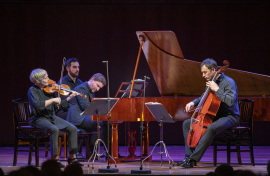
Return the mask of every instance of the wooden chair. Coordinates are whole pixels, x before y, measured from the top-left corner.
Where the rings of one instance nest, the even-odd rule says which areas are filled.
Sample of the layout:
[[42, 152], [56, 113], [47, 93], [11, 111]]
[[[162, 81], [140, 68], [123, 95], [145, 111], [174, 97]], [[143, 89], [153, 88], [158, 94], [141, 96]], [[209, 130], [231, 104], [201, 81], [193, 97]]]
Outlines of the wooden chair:
[[[83, 129], [77, 129], [78, 139], [78, 145], [79, 151], [82, 151], [83, 143], [85, 143], [86, 150], [85, 151], [85, 158], [77, 158], [80, 159], [89, 159], [90, 157], [90, 152], [91, 154], [90, 147], [90, 139], [92, 134], [96, 133], [98, 132], [87, 132]], [[67, 138], [67, 134], [61, 134], [61, 137], [59, 134], [59, 141], [58, 146], [59, 144], [58, 152], [58, 156], [61, 156], [62, 146], [64, 149], [64, 157], [67, 158], [67, 147], [68, 143]]]
[[[16, 166], [17, 162], [18, 152], [29, 152], [28, 163], [28, 165], [31, 165], [32, 157], [32, 152], [35, 152], [35, 159], [36, 167], [40, 166], [39, 165], [39, 151], [42, 149], [39, 149], [39, 144], [45, 142], [45, 152], [45, 156], [47, 156], [49, 151], [48, 147], [49, 141], [49, 137], [39, 129], [33, 127], [29, 125], [29, 105], [28, 100], [23, 99], [19, 99], [11, 101], [13, 102], [13, 115], [14, 131], [15, 135], [14, 154], [13, 166]], [[29, 149], [28, 150], [18, 149], [19, 145], [29, 145]]]
[[78, 142], [79, 142], [82, 144], [78, 146], [80, 147], [79, 150], [80, 151], [82, 151], [83, 143], [85, 143], [85, 158], [77, 158], [80, 159], [89, 159], [90, 157], [90, 155], [92, 151], [90, 151], [90, 141], [91, 135], [97, 133], [96, 131], [88, 132], [86, 130], [78, 128]]
[[[214, 138], [213, 145], [213, 150], [214, 164], [216, 167], [217, 161], [217, 151], [227, 151], [227, 164], [231, 164], [230, 163], [231, 152], [237, 152], [237, 156], [239, 165], [242, 165], [241, 156], [241, 152], [248, 152], [250, 153], [251, 163], [254, 167], [255, 166], [253, 149], [253, 116], [254, 100], [245, 99], [239, 101], [240, 116], [239, 117], [239, 126], [228, 129], [223, 133]], [[217, 144], [219, 143], [226, 144], [227, 148], [225, 149], [217, 149]], [[241, 150], [240, 147], [242, 145], [248, 145], [250, 149], [246, 150]], [[236, 146], [236, 149], [231, 149], [231, 145], [233, 142]]]
[[[81, 153], [83, 145], [84, 141], [85, 142], [86, 148], [85, 158], [77, 158], [80, 159], [86, 159], [90, 158], [90, 143], [89, 143], [91, 135], [98, 132], [95, 131], [91, 132], [87, 132], [83, 129], [77, 129], [78, 139], [78, 152], [80, 152]], [[61, 156], [62, 148], [64, 148], [64, 158], [67, 158], [67, 148], [68, 144], [67, 133], [63, 132], [60, 132], [59, 136], [58, 145], [58, 156]], [[67, 112], [59, 114], [56, 115], [64, 120], [66, 120], [66, 118]]]
[[59, 132], [58, 145], [58, 156], [61, 156], [62, 149], [62, 145], [64, 148], [64, 158], [67, 158], [67, 143], [68, 145], [67, 137], [67, 133], [61, 131]]

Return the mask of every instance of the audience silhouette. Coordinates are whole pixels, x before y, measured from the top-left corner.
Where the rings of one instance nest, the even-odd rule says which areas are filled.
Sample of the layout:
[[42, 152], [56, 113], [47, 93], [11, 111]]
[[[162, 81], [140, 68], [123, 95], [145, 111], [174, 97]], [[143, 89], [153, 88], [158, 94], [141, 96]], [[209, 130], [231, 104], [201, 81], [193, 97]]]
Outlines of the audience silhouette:
[[[8, 174], [8, 176], [83, 176], [83, 168], [77, 165], [69, 165], [65, 168], [63, 172], [62, 172], [58, 163], [54, 160], [46, 160], [42, 165], [41, 170], [33, 166], [29, 166], [18, 169], [20, 170], [13, 171]], [[222, 164], [216, 168], [214, 172], [210, 172], [205, 175], [208, 176], [255, 176], [257, 175], [253, 172], [249, 170], [233, 170], [233, 167], [227, 164]], [[266, 175], [270, 176], [270, 159], [267, 164], [267, 170], [268, 174]], [[4, 176], [4, 173], [1, 167], [0, 169], [0, 176]]]
[[83, 175], [83, 171], [81, 167], [77, 165], [69, 165], [64, 169], [64, 174], [65, 172], [66, 176], [81, 176]]
[[44, 175], [45, 176], [62, 176], [62, 172], [58, 163], [56, 160], [48, 160], [46, 161], [42, 164], [41, 171]]
[[233, 174], [233, 170], [232, 166], [231, 166], [227, 164], [222, 164], [215, 169], [215, 173], [216, 173], [220, 176], [232, 176]]

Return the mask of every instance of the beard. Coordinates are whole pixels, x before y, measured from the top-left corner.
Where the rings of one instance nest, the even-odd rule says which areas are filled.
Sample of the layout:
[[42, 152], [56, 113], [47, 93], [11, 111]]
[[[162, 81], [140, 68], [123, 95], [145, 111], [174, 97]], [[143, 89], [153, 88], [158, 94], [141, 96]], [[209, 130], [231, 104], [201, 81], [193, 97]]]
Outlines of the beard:
[[70, 74], [72, 77], [76, 77], [76, 79], [79, 75], [79, 71], [77, 74], [75, 73], [70, 72]]

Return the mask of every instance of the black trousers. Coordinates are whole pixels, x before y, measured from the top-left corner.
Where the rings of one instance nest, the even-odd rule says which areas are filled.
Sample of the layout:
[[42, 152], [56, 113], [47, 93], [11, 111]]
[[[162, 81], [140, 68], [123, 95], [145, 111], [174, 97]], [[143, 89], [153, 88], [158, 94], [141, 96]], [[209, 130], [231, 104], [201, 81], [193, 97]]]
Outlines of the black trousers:
[[72, 124], [58, 117], [55, 117], [58, 119], [56, 119], [58, 123], [65, 124], [67, 128], [61, 129], [52, 123], [48, 120], [44, 119], [42, 119], [35, 121], [33, 125], [41, 129], [44, 129], [46, 133], [49, 133], [50, 135], [50, 146], [51, 154], [54, 155], [58, 155], [58, 144], [59, 130], [62, 131], [68, 132], [69, 140], [69, 153], [72, 154], [76, 154], [78, 146], [77, 145], [77, 128]]
[[[93, 121], [91, 120], [91, 116], [86, 116], [82, 124], [78, 125], [75, 126], [78, 128], [83, 129], [87, 131], [88, 132], [97, 131], [97, 121]], [[107, 123], [102, 121], [100, 121], [101, 130], [100, 132], [100, 136], [101, 138], [105, 143], [107, 146]], [[90, 144], [90, 151], [92, 151], [94, 147], [95, 141], [96, 141], [98, 137], [97, 134], [93, 134], [91, 135]], [[58, 116], [63, 119], [66, 119], [67, 113], [69, 111], [64, 111], [62, 110], [57, 112], [57, 116]], [[81, 153], [82, 151], [82, 141], [78, 141], [78, 152]]]
[[227, 115], [229, 116], [219, 118], [211, 124], [210, 124], [206, 130], [206, 131], [198, 143], [194, 151], [187, 145], [187, 137], [190, 129], [190, 125], [191, 121], [190, 119], [185, 120], [183, 123], [183, 132], [185, 143], [185, 157], [189, 157], [197, 161], [201, 161], [200, 160], [207, 149], [211, 144], [215, 136], [228, 128], [237, 126], [239, 122], [239, 120], [238, 118], [231, 115]]

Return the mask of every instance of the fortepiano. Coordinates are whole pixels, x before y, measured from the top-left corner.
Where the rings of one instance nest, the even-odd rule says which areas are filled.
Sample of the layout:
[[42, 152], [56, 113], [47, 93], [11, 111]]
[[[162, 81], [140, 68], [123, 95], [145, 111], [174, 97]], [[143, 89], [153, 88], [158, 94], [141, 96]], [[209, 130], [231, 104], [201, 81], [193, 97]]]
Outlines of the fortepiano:
[[[182, 121], [191, 117], [191, 113], [186, 114], [182, 113], [186, 104], [202, 94], [205, 89], [205, 81], [202, 77], [200, 69], [200, 62], [185, 59], [175, 34], [171, 31], [137, 31], [136, 33], [139, 41], [152, 73], [161, 96], [162, 97], [146, 97], [144, 102], [159, 102], [166, 108], [169, 114], [173, 116], [177, 120], [182, 120]], [[238, 87], [238, 91], [239, 99], [249, 98], [255, 100], [254, 115], [254, 120], [261, 121], [269, 120], [270, 114], [267, 110], [270, 109], [270, 99], [266, 97], [270, 96], [270, 77], [268, 76], [229, 68], [225, 70], [225, 74], [234, 79]], [[119, 162], [118, 153], [118, 125], [124, 121], [140, 121], [140, 118], [143, 118], [145, 130], [143, 141], [143, 155], [148, 155], [149, 151], [149, 146], [148, 123], [155, 120], [147, 108], [146, 107], [144, 117], [142, 117], [143, 102], [143, 98], [120, 98], [118, 102], [112, 110], [111, 113], [110, 123], [112, 124], [112, 134], [111, 153], [118, 163]], [[100, 120], [107, 121], [107, 116], [100, 116]], [[97, 120], [95, 116], [92, 116], [93, 120]]]

